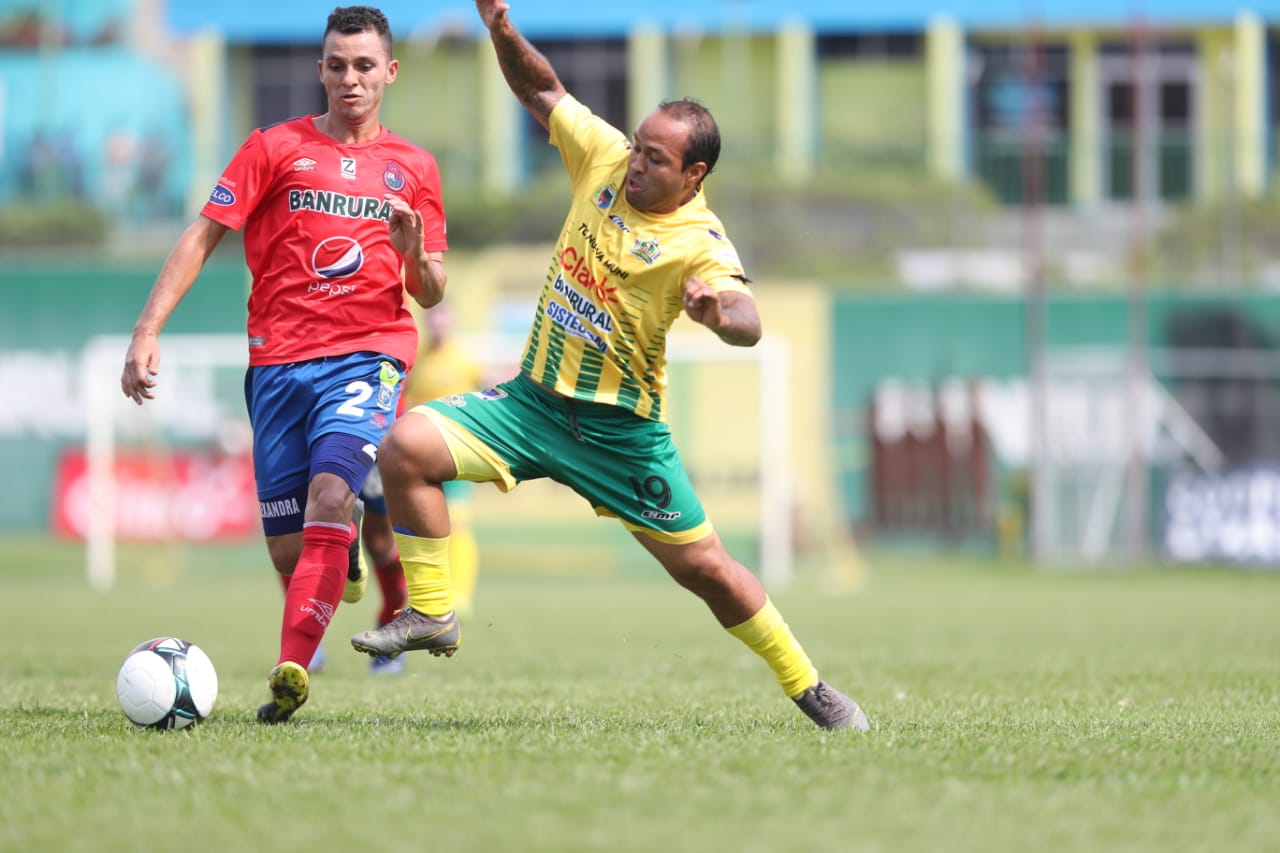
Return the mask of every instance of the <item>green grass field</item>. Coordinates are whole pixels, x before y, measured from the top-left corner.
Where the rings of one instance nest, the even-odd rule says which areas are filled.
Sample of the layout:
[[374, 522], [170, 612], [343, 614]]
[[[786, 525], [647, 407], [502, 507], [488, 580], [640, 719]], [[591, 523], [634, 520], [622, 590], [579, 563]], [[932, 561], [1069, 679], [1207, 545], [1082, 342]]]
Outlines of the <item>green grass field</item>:
[[[1040, 573], [1018, 565], [871, 555], [862, 587], [837, 596], [807, 577], [774, 598], [826, 677], [858, 698], [873, 720], [870, 734], [823, 733], [791, 707], [764, 666], [715, 625], [700, 603], [659, 575], [611, 578], [481, 574], [478, 613], [464, 626], [464, 648], [451, 660], [409, 655], [405, 677], [375, 680], [345, 640], [373, 619], [373, 600], [342, 608], [326, 642], [331, 666], [313, 679], [311, 701], [288, 726], [266, 728], [252, 721], [277, 650], [280, 595], [259, 546], [195, 552], [126, 550], [120, 583], [107, 595], [87, 589], [78, 548], [34, 540], [0, 541], [4, 643], [0, 661], [0, 849], [18, 851], [108, 850], [787, 851], [1264, 851], [1280, 847], [1280, 574], [1149, 569], [1107, 574]], [[212, 718], [188, 733], [135, 731], [118, 710], [113, 681], [124, 654], [141, 640], [172, 632], [200, 644], [218, 666], [221, 695]]]

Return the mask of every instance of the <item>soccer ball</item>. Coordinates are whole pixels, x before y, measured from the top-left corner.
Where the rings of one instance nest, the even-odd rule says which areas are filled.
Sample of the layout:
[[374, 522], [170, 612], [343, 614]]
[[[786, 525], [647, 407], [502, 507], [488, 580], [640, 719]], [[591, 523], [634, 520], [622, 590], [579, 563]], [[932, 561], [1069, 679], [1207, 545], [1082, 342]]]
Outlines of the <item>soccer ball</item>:
[[131, 651], [122, 664], [117, 677], [117, 695], [125, 716], [139, 727], [164, 730], [185, 728], [206, 718], [213, 709], [217, 694], [217, 676], [211, 660], [198, 646], [177, 637], [159, 637], [141, 644]]

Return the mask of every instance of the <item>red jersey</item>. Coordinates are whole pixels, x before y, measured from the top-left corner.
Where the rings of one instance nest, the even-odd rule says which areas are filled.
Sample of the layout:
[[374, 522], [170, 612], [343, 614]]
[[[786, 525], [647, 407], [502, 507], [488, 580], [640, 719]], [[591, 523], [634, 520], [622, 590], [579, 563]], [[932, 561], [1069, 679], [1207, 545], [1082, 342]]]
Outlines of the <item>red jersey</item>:
[[383, 128], [375, 139], [361, 144], [342, 144], [316, 129], [312, 117], [300, 117], [254, 131], [228, 164], [202, 211], [204, 216], [243, 234], [245, 258], [253, 279], [248, 304], [249, 363], [254, 366], [286, 363], [369, 350], [396, 358], [411, 367], [417, 348], [417, 327], [405, 301], [402, 276], [403, 259], [390, 240], [388, 225], [391, 209], [383, 195], [401, 194], [424, 218], [424, 249], [430, 252], [447, 250], [439, 171], [432, 155]]

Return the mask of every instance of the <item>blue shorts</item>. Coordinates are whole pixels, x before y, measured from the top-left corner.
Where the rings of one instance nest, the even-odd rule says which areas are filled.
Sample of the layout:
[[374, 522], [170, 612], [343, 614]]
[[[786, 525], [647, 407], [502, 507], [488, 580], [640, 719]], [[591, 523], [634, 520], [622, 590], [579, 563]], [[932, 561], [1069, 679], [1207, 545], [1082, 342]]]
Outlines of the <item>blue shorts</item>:
[[258, 496], [261, 501], [305, 491], [312, 477], [312, 448], [320, 437], [332, 434], [350, 436], [376, 448], [381, 442], [393, 420], [402, 386], [403, 366], [395, 359], [372, 352], [363, 352], [287, 364], [249, 367], [245, 381], [245, 397], [253, 433], [253, 454]]

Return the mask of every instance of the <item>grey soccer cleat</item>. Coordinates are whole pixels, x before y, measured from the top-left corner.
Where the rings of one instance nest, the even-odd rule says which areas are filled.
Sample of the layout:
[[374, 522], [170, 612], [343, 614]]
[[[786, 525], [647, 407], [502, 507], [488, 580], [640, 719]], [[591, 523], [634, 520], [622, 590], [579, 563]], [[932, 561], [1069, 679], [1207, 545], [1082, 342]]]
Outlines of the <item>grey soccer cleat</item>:
[[793, 700], [800, 709], [819, 726], [826, 729], [835, 729], [846, 728], [862, 731], [869, 731], [869, 723], [865, 714], [854, 700], [820, 680], [815, 685]]
[[357, 651], [394, 658], [406, 651], [425, 650], [436, 656], [452, 656], [460, 644], [460, 628], [456, 613], [452, 612], [442, 617], [429, 616], [409, 607], [404, 607], [392, 621], [376, 629], [366, 631], [352, 637], [351, 644]]

